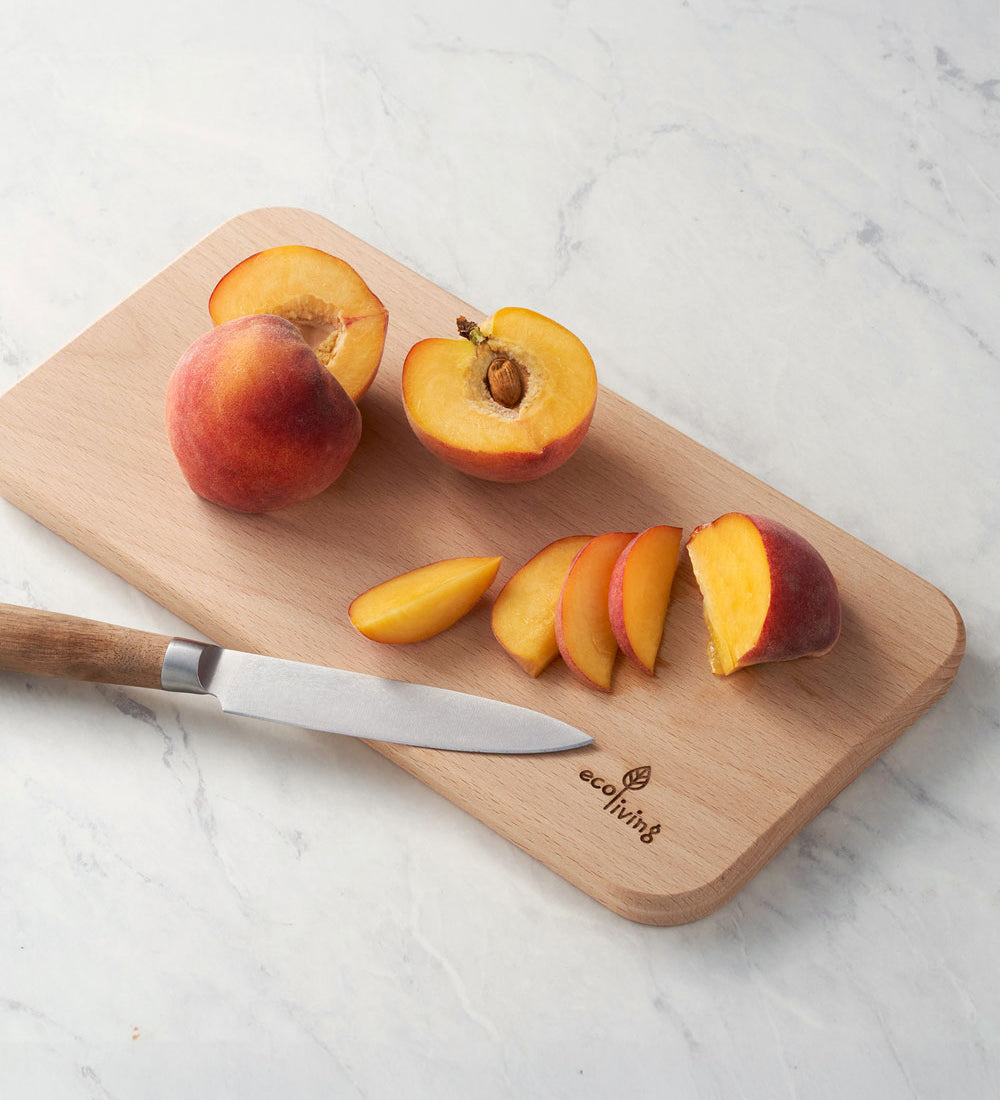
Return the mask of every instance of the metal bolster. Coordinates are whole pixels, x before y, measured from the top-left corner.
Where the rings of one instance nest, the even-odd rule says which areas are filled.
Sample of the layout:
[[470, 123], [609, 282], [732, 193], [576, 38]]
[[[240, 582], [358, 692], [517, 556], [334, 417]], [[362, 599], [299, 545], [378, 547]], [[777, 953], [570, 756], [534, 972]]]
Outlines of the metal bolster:
[[204, 678], [209, 676], [217, 661], [221, 650], [217, 646], [181, 638], [173, 638], [166, 648], [161, 671], [161, 687], [166, 690], [186, 693], [209, 694]]

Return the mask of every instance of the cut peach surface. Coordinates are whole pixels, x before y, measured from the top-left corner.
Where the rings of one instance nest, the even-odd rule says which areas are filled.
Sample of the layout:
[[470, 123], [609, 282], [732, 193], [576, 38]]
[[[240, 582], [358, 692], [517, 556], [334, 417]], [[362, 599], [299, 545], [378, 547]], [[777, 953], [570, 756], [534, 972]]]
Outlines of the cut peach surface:
[[661, 525], [652, 527], [638, 534], [622, 551], [616, 563], [609, 587], [609, 613], [612, 629], [620, 649], [629, 660], [650, 674], [654, 672], [656, 658], [659, 650], [683, 533], [680, 527]]
[[349, 608], [349, 617], [353, 625], [364, 635], [376, 641], [387, 643], [407, 643], [425, 640], [450, 627], [472, 609], [494, 581], [501, 563], [501, 557], [460, 557], [430, 563], [375, 585], [354, 599]]
[[566, 576], [577, 553], [590, 541], [591, 535], [565, 537], [552, 542], [533, 557], [508, 580], [494, 602], [492, 614], [492, 630], [499, 643], [529, 675], [536, 677], [559, 655], [555, 625], [556, 609]]
[[580, 679], [604, 691], [610, 691], [613, 668], [618, 649], [609, 614], [609, 593], [611, 580], [619, 555], [637, 533], [611, 532], [594, 537], [577, 554], [566, 577], [556, 610], [556, 634], [559, 651], [570, 670]]
[[753, 664], [824, 655], [837, 643], [841, 626], [841, 608], [836, 581], [820, 553], [802, 536], [774, 520], [754, 515], [729, 513], [693, 531], [687, 547], [694, 574], [702, 594], [704, 615], [709, 632], [709, 656], [712, 672], [723, 675]]
[[240, 262], [219, 281], [209, 299], [209, 313], [216, 324], [251, 314], [273, 314], [294, 322], [324, 365], [332, 372], [353, 400], [358, 401], [372, 383], [381, 359], [387, 325], [387, 310], [358, 273], [345, 261], [318, 249], [302, 245], [283, 245], [261, 251]]
[[418, 439], [439, 458], [467, 474], [495, 481], [517, 482], [535, 479], [557, 468], [571, 456], [582, 441], [591, 423], [598, 390], [594, 364], [585, 346], [570, 330], [542, 315], [522, 308], [503, 308], [478, 326], [459, 317], [460, 339], [430, 338], [415, 343], [406, 357], [401, 381], [406, 416]]

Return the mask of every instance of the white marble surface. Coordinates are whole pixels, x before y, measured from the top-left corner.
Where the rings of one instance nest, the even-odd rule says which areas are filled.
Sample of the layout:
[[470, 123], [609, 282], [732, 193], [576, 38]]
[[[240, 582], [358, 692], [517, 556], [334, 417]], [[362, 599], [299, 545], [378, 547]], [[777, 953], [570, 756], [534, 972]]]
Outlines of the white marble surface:
[[[590, 343], [604, 382], [938, 585], [957, 602], [969, 630], [969, 649], [953, 690], [716, 915], [677, 929], [642, 928], [613, 915], [363, 746], [344, 741], [319, 770], [299, 741], [247, 741], [210, 710], [143, 693], [0, 674], [0, 1087], [3, 1097], [422, 1097], [991, 1098], [1000, 1095], [1000, 481], [1000, 216], [1000, 13], [995, 0], [821, 0], [817, 3], [511, 1], [498, 7], [445, 1], [127, 4], [13, 1], [0, 15], [0, 388], [5, 389], [226, 218], [259, 205], [299, 205], [322, 214], [483, 308], [520, 301], [561, 319]], [[0, 599], [182, 633], [184, 624], [5, 502], [0, 502]]]

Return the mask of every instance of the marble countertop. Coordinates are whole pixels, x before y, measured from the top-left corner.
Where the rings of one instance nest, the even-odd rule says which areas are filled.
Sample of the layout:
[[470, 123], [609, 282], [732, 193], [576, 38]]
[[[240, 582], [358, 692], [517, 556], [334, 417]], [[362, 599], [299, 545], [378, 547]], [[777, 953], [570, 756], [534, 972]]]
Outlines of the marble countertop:
[[[994, 0], [778, 4], [511, 0], [500, 9], [444, 2], [139, 4], [13, 4], [0, 18], [0, 214], [0, 391], [9, 387], [224, 220], [260, 205], [300, 206], [323, 215], [471, 303], [526, 303], [585, 334], [605, 384], [943, 589], [963, 613], [969, 649], [953, 688], [716, 914], [677, 928], [645, 928], [616, 916], [363, 745], [345, 740], [321, 775], [278, 747], [242, 755], [203, 714], [128, 691], [0, 673], [0, 1092], [9, 1097], [453, 1097], [985, 1098], [1000, 1095], [1000, 444], [1000, 13]], [[6, 502], [0, 501], [0, 599], [179, 634], [186, 624]]]

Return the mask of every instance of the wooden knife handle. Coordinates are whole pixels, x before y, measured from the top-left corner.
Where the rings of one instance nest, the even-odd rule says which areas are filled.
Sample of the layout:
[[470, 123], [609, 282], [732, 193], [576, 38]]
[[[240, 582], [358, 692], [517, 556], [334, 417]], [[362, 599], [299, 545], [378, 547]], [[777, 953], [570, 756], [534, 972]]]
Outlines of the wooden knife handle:
[[53, 612], [0, 603], [0, 668], [17, 672], [139, 687], [160, 688], [162, 663], [170, 637]]

